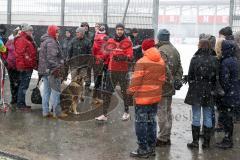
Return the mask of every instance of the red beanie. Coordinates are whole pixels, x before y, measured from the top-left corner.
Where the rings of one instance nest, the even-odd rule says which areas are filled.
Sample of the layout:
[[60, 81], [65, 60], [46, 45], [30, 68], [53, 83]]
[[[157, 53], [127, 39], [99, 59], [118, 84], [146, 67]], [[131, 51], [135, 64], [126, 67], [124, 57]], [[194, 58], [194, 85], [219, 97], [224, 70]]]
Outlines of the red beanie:
[[56, 34], [59, 29], [60, 28], [55, 25], [51, 25], [49, 26], [48, 27], [48, 35], [52, 36], [50, 37], [56, 38]]
[[155, 46], [155, 43], [154, 39], [145, 39], [142, 44], [142, 50], [145, 51]]

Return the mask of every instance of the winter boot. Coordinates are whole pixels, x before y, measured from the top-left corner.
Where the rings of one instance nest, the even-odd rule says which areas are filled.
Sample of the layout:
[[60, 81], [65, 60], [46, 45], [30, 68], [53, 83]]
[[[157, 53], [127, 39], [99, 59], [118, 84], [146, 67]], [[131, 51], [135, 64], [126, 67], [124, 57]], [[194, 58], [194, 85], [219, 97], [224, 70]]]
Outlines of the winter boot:
[[225, 130], [225, 136], [222, 141], [222, 142], [216, 144], [216, 147], [223, 149], [225, 149], [232, 148], [233, 146], [233, 142], [232, 138], [233, 134], [233, 130], [234, 126], [232, 121], [231, 123], [228, 124], [230, 125], [226, 125]]
[[199, 138], [200, 136], [200, 138], [204, 138], [204, 126], [202, 126], [200, 130]]
[[130, 157], [143, 158], [149, 158], [149, 157], [152, 153], [151, 152], [147, 150], [137, 149], [137, 150], [130, 153]]
[[204, 137], [204, 143], [203, 141], [202, 147], [203, 149], [208, 148], [209, 148], [210, 144], [210, 140], [212, 131], [212, 128], [209, 128], [205, 126], [203, 127], [204, 129], [204, 134], [203, 139]]
[[193, 139], [192, 143], [188, 143], [187, 146], [189, 148], [193, 149], [194, 148], [198, 148], [199, 146], [199, 138], [200, 130], [200, 126], [193, 126], [192, 124], [192, 135]]
[[224, 138], [223, 138], [222, 142], [216, 144], [217, 149], [218, 148], [225, 149], [232, 148], [233, 146], [233, 144], [232, 139], [231, 139], [227, 137], [226, 137]]

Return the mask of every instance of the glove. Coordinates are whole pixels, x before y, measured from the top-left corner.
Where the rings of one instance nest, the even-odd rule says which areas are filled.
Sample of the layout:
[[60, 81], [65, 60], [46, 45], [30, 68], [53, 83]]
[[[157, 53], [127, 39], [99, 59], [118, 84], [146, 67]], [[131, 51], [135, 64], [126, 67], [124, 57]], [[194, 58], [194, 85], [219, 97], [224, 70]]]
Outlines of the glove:
[[187, 84], [188, 80], [188, 75], [184, 75], [182, 80], [181, 80], [183, 84]]
[[58, 68], [56, 69], [54, 69], [51, 73], [55, 78], [59, 78], [60, 76], [60, 69]]
[[113, 60], [117, 62], [121, 62], [129, 60], [128, 59], [128, 57], [124, 55], [115, 55], [114, 57], [113, 55]]
[[179, 80], [175, 80], [174, 85], [175, 90], [180, 90], [183, 85], [181, 81]]

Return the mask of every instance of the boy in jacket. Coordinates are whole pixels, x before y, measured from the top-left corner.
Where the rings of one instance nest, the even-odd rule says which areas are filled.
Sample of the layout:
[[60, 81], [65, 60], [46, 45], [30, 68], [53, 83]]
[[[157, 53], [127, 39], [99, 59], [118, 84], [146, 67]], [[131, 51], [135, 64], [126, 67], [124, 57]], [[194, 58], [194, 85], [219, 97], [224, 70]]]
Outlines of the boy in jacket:
[[160, 102], [162, 95], [162, 87], [165, 82], [165, 63], [161, 56], [159, 51], [154, 46], [155, 44], [153, 39], [148, 39], [143, 41], [142, 48], [144, 55], [136, 64], [129, 88], [128, 89], [129, 94], [133, 95], [135, 103], [135, 127], [137, 138], [138, 144], [139, 146], [137, 150], [130, 153], [130, 156], [135, 157], [140, 157], [147, 158], [155, 155], [155, 149], [157, 137], [157, 127], [156, 118], [158, 106], [157, 104]]

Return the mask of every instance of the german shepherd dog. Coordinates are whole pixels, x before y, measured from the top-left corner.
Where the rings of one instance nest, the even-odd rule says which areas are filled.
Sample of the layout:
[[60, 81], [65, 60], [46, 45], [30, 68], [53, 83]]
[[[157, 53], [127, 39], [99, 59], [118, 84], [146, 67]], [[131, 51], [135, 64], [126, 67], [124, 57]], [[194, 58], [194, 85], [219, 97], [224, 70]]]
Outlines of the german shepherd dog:
[[66, 113], [72, 113], [76, 115], [80, 114], [79, 113], [77, 110], [77, 108], [79, 100], [84, 101], [84, 76], [80, 74], [78, 74], [78, 75], [74, 77], [69, 85], [62, 91], [61, 96], [61, 103], [62, 111]]

